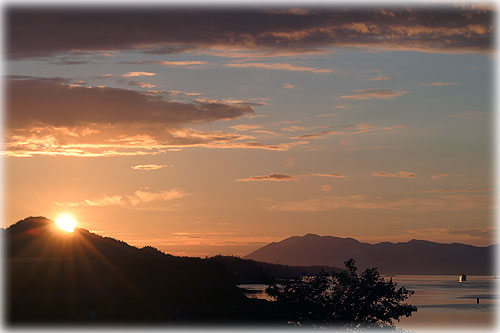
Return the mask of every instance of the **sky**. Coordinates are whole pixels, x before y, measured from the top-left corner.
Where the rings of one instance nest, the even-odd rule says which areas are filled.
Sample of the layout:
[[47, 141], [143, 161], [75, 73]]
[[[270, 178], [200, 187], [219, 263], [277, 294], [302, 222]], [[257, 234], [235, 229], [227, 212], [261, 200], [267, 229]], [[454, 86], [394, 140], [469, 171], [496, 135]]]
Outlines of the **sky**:
[[150, 245], [174, 255], [207, 256], [219, 254], [244, 256], [268, 243], [307, 233], [353, 238], [370, 243], [419, 239], [447, 243], [460, 242], [484, 247], [495, 242], [496, 227], [493, 218], [493, 82], [494, 78], [493, 9], [481, 5], [447, 5], [443, 7], [230, 7], [72, 7], [6, 7], [4, 85], [4, 228], [28, 216], [43, 216], [54, 219], [61, 213], [73, 214], [82, 228], [138, 246]]

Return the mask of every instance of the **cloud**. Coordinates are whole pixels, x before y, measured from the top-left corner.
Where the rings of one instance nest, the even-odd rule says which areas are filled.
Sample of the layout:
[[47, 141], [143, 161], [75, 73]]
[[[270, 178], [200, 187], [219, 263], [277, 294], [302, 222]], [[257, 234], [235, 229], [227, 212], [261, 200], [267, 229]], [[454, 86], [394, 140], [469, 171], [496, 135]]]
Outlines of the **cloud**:
[[132, 77], [149, 76], [155, 76], [156, 74], [157, 73], [145, 72], [129, 72], [122, 75], [124, 77]]
[[131, 85], [138, 86], [142, 88], [147, 88], [149, 89], [154, 88], [157, 86], [151, 83], [149, 83], [138, 81], [130, 81], [129, 84]]
[[347, 125], [335, 126], [335, 128], [339, 128], [339, 130], [328, 130], [320, 131], [302, 135], [295, 137], [295, 139], [319, 139], [324, 138], [328, 136], [335, 135], [351, 134], [384, 133], [389, 133], [404, 128], [404, 125], [399, 125], [379, 127], [375, 125], [363, 123], [361, 124]]
[[333, 47], [358, 47], [380, 50], [409, 50], [422, 52], [467, 53], [473, 52], [486, 53], [493, 51], [493, 9], [448, 6], [437, 8], [414, 7], [410, 8], [327, 8], [309, 9], [299, 16], [286, 8], [273, 10], [264, 9], [172, 8], [125, 8], [121, 9], [47, 8], [10, 7], [6, 12], [6, 48], [9, 57], [31, 57], [52, 55], [58, 53], [104, 51], [137, 50], [160, 54], [179, 53], [195, 50], [238, 48], [251, 51], [256, 50], [269, 53], [292, 53], [311, 52]]
[[245, 100], [240, 100], [228, 98], [229, 99], [215, 99], [201, 98], [197, 98], [193, 101], [204, 103], [218, 103], [231, 104], [245, 106], [253, 106], [251, 107], [258, 106], [263, 106], [268, 105], [264, 102], [253, 102]]
[[431, 176], [431, 180], [437, 180], [444, 177], [448, 177], [450, 175], [446, 174], [440, 174], [438, 175], [433, 175]]
[[332, 188], [332, 186], [330, 185], [321, 185], [321, 190], [324, 191], [330, 191]]
[[142, 164], [144, 165], [139, 165], [131, 166], [132, 169], [137, 170], [141, 170], [148, 171], [161, 169], [169, 166], [165, 164], [161, 165], [153, 164]]
[[287, 89], [294, 89], [295, 87], [295, 85], [290, 83], [284, 83], [282, 87], [282, 88]]
[[255, 62], [251, 63], [247, 62], [245, 63], [231, 63], [223, 65], [227, 67], [242, 68], [253, 68], [274, 70], [297, 71], [303, 72], [320, 73], [331, 73], [335, 71], [332, 69], [327, 69], [295, 65], [287, 63], [259, 63]]
[[252, 181], [290, 181], [298, 179], [297, 177], [283, 174], [279, 173], [273, 173], [268, 175], [260, 176], [254, 176], [249, 178], [239, 179], [237, 181], [245, 182]]
[[376, 99], [393, 99], [401, 96], [409, 92], [408, 91], [402, 90], [380, 89], [357, 89], [355, 94], [348, 95], [344, 95], [339, 97], [341, 99], [363, 100]]
[[130, 64], [135, 65], [140, 64], [138, 65], [147, 64], [156, 64], [164, 66], [175, 67], [189, 68], [190, 69], [197, 68], [197, 66], [204, 65], [208, 63], [205, 61], [121, 61], [120, 64]]
[[254, 113], [252, 107], [216, 102], [202, 102], [187, 104], [168, 101], [159, 97], [154, 97], [137, 91], [114, 88], [87, 88], [75, 86], [71, 87], [65, 85], [66, 81], [61, 79], [26, 78], [28, 79], [12, 79], [8, 81], [6, 95], [7, 123], [9, 127], [21, 127], [37, 122], [55, 125], [75, 125], [81, 123], [116, 123], [159, 124], [170, 127], [174, 124], [207, 122], [224, 119], [232, 119]]
[[99, 206], [97, 207], [116, 206], [131, 207], [142, 206], [151, 203], [160, 203], [185, 197], [187, 194], [180, 190], [172, 189], [170, 190], [161, 191], [139, 190], [135, 191], [132, 195], [115, 195], [111, 196], [105, 195], [103, 197], [91, 199], [87, 199], [77, 202], [70, 202], [66, 203], [56, 202], [57, 205], [62, 206]]
[[400, 171], [395, 173], [381, 172], [375, 172], [371, 175], [376, 176], [382, 177], [397, 178], [416, 178], [416, 176], [414, 173], [405, 171]]
[[159, 64], [166, 66], [183, 67], [197, 65], [202, 65], [208, 63], [204, 61], [160, 61]]
[[458, 114], [453, 115], [450, 117], [454, 117], [464, 119], [479, 119], [483, 118], [490, 113], [487, 112], [474, 110], [471, 111], [465, 111]]
[[238, 124], [240, 125], [236, 125], [229, 127], [231, 128], [238, 131], [247, 131], [257, 129], [263, 128], [262, 127], [261, 125], [253, 124]]
[[443, 86], [456, 85], [460, 83], [458, 82], [433, 82], [429, 83], [421, 83], [418, 85], [423, 86]]
[[376, 76], [378, 77], [374, 77], [367, 79], [370, 81], [382, 81], [389, 80], [391, 79], [387, 76]]
[[332, 174], [326, 173], [310, 173], [306, 175], [315, 176], [323, 177], [334, 178], [345, 178], [346, 176], [342, 174], [336, 173]]
[[487, 246], [492, 244], [495, 242], [496, 228], [492, 226], [484, 226], [486, 227], [470, 228], [442, 227], [443, 228], [432, 227], [417, 229], [410, 229], [406, 231], [412, 239], [432, 239], [439, 242], [454, 243], [460, 242], [473, 245], [478, 244], [475, 246]]
[[305, 129], [304, 127], [300, 126], [290, 126], [286, 127], [283, 127], [279, 129], [282, 131], [286, 132], [290, 132], [304, 131]]
[[272, 210], [294, 212], [313, 212], [332, 211], [340, 209], [360, 209], [364, 210], [368, 209], [385, 210], [410, 210], [422, 212], [451, 211], [492, 209], [490, 197], [477, 195], [473, 197], [469, 195], [454, 195], [438, 196], [434, 198], [424, 198], [420, 197], [406, 198], [392, 201], [379, 199], [360, 194], [354, 195], [336, 195], [314, 198], [298, 201], [289, 201], [268, 206], [267, 209]]
[[187, 103], [166, 100], [163, 94], [150, 94], [133, 90], [104, 87], [82, 87], [59, 78], [46, 78], [18, 77], [8, 79], [6, 86], [6, 130], [7, 138], [3, 155], [10, 156], [24, 157], [37, 155], [94, 157], [99, 156], [125, 156], [159, 154], [175, 148], [193, 147], [248, 149], [259, 149], [284, 151], [296, 146], [307, 144], [304, 140], [271, 143], [259, 142], [255, 136], [218, 131], [206, 132], [186, 128], [187, 125], [233, 119], [254, 113], [251, 102], [229, 99], [225, 101], [198, 101]]
[[474, 193], [491, 191], [491, 189], [479, 189], [468, 188], [464, 189], [442, 189], [428, 190], [424, 192], [431, 193]]
[[13, 157], [53, 156], [92, 157], [135, 156], [156, 155], [191, 147], [202, 147], [212, 149], [257, 149], [273, 151], [286, 151], [301, 145], [307, 145], [309, 141], [297, 141], [274, 143], [266, 143], [253, 140], [252, 136], [221, 132], [220, 131], [210, 132], [197, 131], [192, 129], [169, 129], [151, 126], [145, 127], [131, 128], [132, 133], [128, 133], [126, 128], [115, 125], [100, 125], [90, 124], [90, 128], [86, 126], [76, 127], [57, 127], [46, 125], [24, 129], [10, 130], [2, 155]]

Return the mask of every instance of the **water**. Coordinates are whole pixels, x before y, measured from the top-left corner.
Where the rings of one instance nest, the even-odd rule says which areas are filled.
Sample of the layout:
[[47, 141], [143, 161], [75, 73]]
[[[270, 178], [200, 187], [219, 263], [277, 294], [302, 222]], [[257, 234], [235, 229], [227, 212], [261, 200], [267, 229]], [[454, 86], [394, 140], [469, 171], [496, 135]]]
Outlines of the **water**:
[[[485, 329], [494, 327], [498, 308], [496, 284], [497, 280], [489, 276], [467, 276], [467, 282], [458, 283], [458, 276], [422, 275], [398, 275], [392, 277], [399, 287], [403, 286], [416, 292], [407, 301], [408, 303], [417, 306], [418, 311], [413, 313], [411, 317], [403, 317], [400, 321], [395, 323], [398, 328], [406, 329], [425, 328], [480, 328]], [[247, 297], [251, 297], [272, 300], [265, 292], [266, 284], [243, 284], [239, 286], [246, 290]], [[479, 297], [479, 304], [476, 303]]]

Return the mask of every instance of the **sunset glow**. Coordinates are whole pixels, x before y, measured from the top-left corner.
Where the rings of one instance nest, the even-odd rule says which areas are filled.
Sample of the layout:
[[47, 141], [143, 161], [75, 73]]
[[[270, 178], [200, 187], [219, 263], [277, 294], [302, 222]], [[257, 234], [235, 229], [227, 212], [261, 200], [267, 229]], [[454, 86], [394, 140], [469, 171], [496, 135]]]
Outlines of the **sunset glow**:
[[67, 232], [74, 232], [74, 228], [76, 227], [77, 223], [75, 219], [72, 215], [68, 214], [65, 213], [58, 216], [56, 220], [56, 223], [59, 228]]

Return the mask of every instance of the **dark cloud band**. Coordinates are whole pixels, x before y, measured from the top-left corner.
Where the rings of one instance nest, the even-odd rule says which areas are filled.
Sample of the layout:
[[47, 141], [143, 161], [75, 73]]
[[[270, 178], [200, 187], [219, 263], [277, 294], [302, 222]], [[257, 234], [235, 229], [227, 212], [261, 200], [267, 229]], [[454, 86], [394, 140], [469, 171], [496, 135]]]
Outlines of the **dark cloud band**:
[[53, 9], [10, 7], [6, 13], [7, 20], [6, 29], [7, 51], [9, 57], [26, 57], [45, 56], [72, 51], [129, 50], [133, 49], [156, 53], [176, 53], [194, 49], [226, 46], [250, 49], [264, 49], [299, 53], [321, 48], [340, 46], [447, 52], [490, 52], [493, 47], [493, 14], [492, 10], [449, 7], [436, 8], [348, 9], [344, 8], [292, 10], [282, 9], [273, 10], [237, 9], [162, 8], [132, 9], [102, 8], [91, 10], [87, 8]]

